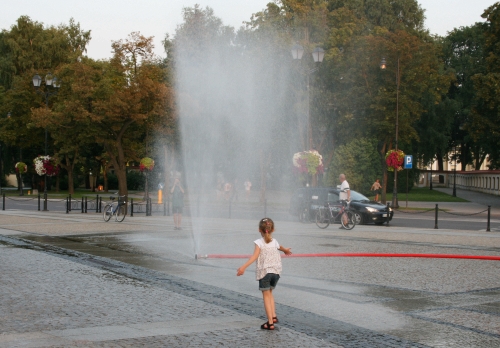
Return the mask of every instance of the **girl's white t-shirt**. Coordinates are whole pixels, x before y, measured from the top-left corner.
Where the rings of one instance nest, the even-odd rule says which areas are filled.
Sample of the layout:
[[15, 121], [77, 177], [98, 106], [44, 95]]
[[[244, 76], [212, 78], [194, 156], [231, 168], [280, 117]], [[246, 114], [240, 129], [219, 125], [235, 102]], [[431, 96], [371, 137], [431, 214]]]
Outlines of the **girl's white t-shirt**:
[[282, 269], [281, 256], [279, 250], [280, 246], [276, 239], [274, 239], [269, 243], [265, 242], [264, 237], [254, 241], [254, 242], [260, 249], [260, 253], [256, 262], [256, 280], [261, 280], [267, 273], [281, 274]]

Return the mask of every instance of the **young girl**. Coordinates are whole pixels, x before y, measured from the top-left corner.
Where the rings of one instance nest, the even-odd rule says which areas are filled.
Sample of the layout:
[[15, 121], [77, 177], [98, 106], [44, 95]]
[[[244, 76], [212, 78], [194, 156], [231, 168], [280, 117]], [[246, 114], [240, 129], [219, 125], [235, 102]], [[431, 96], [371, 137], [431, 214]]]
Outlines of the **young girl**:
[[257, 260], [256, 267], [256, 278], [259, 282], [259, 288], [262, 292], [267, 319], [266, 323], [261, 325], [261, 329], [270, 330], [274, 330], [274, 324], [279, 322], [276, 315], [274, 298], [272, 292], [278, 282], [282, 268], [281, 257], [279, 251], [283, 251], [287, 255], [291, 255], [291, 248], [285, 248], [279, 245], [277, 241], [270, 236], [274, 231], [274, 222], [268, 218], [263, 218], [259, 224], [259, 231], [263, 237], [255, 241], [255, 249], [253, 254], [246, 263], [237, 270], [237, 276], [242, 276], [248, 266]]

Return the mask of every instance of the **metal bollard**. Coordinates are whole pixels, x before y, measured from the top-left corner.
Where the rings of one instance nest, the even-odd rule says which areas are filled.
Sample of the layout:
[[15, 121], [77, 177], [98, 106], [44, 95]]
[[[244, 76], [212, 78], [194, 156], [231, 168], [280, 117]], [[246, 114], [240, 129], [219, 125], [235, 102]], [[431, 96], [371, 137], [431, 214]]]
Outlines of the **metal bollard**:
[[167, 214], [166, 210], [167, 210], [166, 206], [167, 202], [168, 201], [164, 200], [163, 205], [163, 216], [166, 216], [166, 212]]
[[96, 195], [96, 213], [100, 212], [99, 211], [98, 207], [100, 206], [98, 205], [99, 199], [99, 195]]
[[70, 193], [69, 196], [69, 211], [72, 211], [72, 198]]
[[438, 204], [436, 204], [435, 209], [435, 224], [434, 229], [438, 229]]
[[133, 212], [134, 208], [133, 210], [134, 207], [133, 198], [131, 198], [131, 201], [130, 206], [131, 204], [130, 212], [130, 216], [133, 217]]
[[87, 203], [88, 205], [88, 200], [86, 196], [85, 199], [85, 213], [88, 213], [87, 208], [88, 208]]
[[44, 198], [43, 211], [48, 211], [47, 204], [47, 196], [48, 196], [44, 191]]
[[66, 199], [66, 214], [69, 214], [69, 201], [67, 196]]
[[490, 223], [491, 211], [491, 207], [492, 206], [488, 205], [487, 218], [487, 227], [486, 231], [489, 232], [490, 232]]
[[5, 193], [3, 193], [2, 196], [3, 205], [2, 206], [2, 210], [5, 210]]
[[84, 213], [84, 199], [82, 196], [81, 205], [81, 213]]
[[150, 198], [146, 199], [146, 216], [150, 216], [150, 214], [149, 207], [150, 209], [149, 203], [149, 199]]
[[98, 203], [99, 209], [99, 211], [97, 212], [102, 213], [102, 197], [100, 197], [99, 200], [99, 205]]
[[390, 203], [387, 203], [387, 216], [386, 220], [387, 226], [389, 226], [390, 220]]

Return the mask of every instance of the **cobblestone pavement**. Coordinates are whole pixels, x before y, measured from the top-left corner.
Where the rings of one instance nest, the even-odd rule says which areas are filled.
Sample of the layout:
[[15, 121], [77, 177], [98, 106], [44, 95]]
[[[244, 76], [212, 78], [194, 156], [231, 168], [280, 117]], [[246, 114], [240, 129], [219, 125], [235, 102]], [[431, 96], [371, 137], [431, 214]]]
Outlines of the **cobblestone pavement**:
[[[498, 347], [500, 343], [500, 262], [456, 259], [380, 258], [284, 258], [284, 272], [275, 292], [280, 323], [274, 333], [258, 329], [264, 320], [261, 298], [251, 269], [242, 277], [235, 277], [236, 268], [243, 263], [243, 259], [212, 259], [194, 260], [194, 254], [249, 254], [253, 250], [252, 241], [257, 238], [256, 221], [211, 219], [200, 221], [185, 219], [185, 231], [175, 231], [169, 218], [131, 218], [122, 223], [103, 223], [98, 215], [68, 216], [61, 214], [12, 212], [0, 212], [0, 347], [190, 347], [249, 346], [328, 347]], [[335, 225], [324, 231], [312, 225], [277, 221], [276, 237], [281, 244], [292, 247], [295, 253], [352, 252], [397, 253], [432, 253], [500, 256], [500, 233], [383, 228], [377, 226], [358, 226], [352, 231], [339, 231]]]

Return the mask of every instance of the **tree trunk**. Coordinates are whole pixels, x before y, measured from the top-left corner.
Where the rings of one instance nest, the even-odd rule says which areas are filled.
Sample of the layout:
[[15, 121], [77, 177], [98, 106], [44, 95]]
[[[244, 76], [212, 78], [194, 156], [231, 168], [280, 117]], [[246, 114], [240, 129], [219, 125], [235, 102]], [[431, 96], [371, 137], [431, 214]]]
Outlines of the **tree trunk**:
[[169, 174], [170, 172], [169, 155], [168, 146], [165, 144], [163, 144], [164, 160], [164, 197], [166, 198], [170, 193], [170, 178]]
[[20, 174], [16, 172], [17, 186], [17, 191], [21, 192], [21, 176]]
[[387, 165], [385, 160], [385, 156], [387, 148], [387, 143], [384, 143], [380, 151], [380, 157], [383, 170], [383, 177], [381, 199], [382, 204], [386, 204], [386, 194], [387, 190], [388, 174]]

